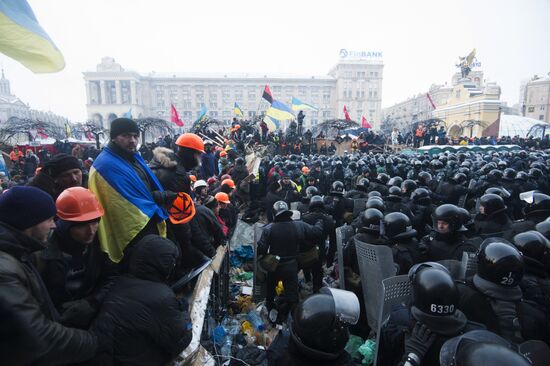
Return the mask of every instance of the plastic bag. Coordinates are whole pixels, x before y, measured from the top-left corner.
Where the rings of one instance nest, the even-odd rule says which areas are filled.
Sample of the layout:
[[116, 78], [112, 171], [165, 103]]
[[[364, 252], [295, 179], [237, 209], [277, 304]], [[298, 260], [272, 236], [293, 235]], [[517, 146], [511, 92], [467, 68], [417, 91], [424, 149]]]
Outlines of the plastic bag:
[[376, 345], [375, 341], [368, 339], [364, 344], [359, 347], [358, 351], [363, 357], [362, 364], [365, 365], [369, 365], [373, 364], [375, 356], [376, 350]]
[[362, 346], [364, 342], [362, 338], [358, 336], [352, 335], [350, 335], [350, 337], [345, 347], [345, 351], [355, 360], [357, 359], [361, 359], [362, 357], [358, 350], [359, 350], [360, 346]]

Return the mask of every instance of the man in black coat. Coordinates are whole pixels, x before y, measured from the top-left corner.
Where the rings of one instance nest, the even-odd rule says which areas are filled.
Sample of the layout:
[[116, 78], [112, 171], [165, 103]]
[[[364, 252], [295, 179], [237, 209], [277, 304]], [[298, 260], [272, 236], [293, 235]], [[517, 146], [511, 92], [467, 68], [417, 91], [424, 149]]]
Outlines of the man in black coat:
[[[16, 322], [18, 332], [10, 339], [2, 340], [2, 349], [10, 349], [9, 354], [2, 354], [2, 364], [55, 364], [63, 362], [68, 364], [84, 362], [94, 356], [98, 347], [98, 338], [90, 332], [66, 327], [58, 323], [59, 316], [36, 268], [31, 260], [32, 253], [44, 248], [50, 231], [55, 227], [53, 219], [56, 211], [54, 202], [48, 194], [34, 187], [14, 187], [0, 196], [0, 304], [4, 310], [0, 322], [3, 326], [9, 322]], [[25, 349], [21, 347], [20, 341], [24, 341]], [[9, 319], [3, 318], [8, 315]]]
[[298, 267], [297, 258], [299, 251], [300, 245], [307, 240], [317, 240], [321, 238], [323, 233], [323, 224], [321, 220], [317, 220], [314, 226], [301, 221], [292, 221], [292, 211], [288, 210], [288, 205], [283, 201], [279, 201], [274, 204], [275, 217], [275, 221], [264, 227], [260, 240], [258, 242], [257, 251], [258, 255], [270, 254], [279, 257], [278, 264], [275, 272], [269, 272], [267, 276], [267, 287], [266, 304], [270, 310], [274, 307], [275, 289], [278, 281], [283, 281], [285, 289], [285, 295], [291, 308], [298, 303], [299, 298], [298, 289]]
[[178, 254], [178, 250], [173, 242], [156, 235], [147, 235], [136, 243], [129, 260], [129, 273], [119, 277], [105, 299], [99, 314], [92, 325], [92, 329], [101, 337], [110, 343], [109, 350], [98, 354], [96, 361], [105, 364], [164, 365], [176, 357], [192, 341], [192, 324], [187, 311], [187, 306], [177, 299], [175, 294], [166, 283], [175, 267]]
[[[313, 225], [319, 220], [323, 220], [323, 233], [321, 238], [309, 242], [310, 245], [319, 247], [319, 259], [313, 265], [311, 269], [313, 280], [313, 291], [318, 292], [322, 286], [323, 273], [322, 266], [326, 263], [330, 267], [334, 261], [334, 255], [336, 251], [336, 236], [334, 223], [334, 219], [326, 213], [324, 203], [322, 197], [318, 196], [313, 196], [309, 206], [309, 210], [302, 218], [304, 222]], [[329, 246], [328, 255], [326, 252], [325, 241], [328, 236], [329, 240]]]

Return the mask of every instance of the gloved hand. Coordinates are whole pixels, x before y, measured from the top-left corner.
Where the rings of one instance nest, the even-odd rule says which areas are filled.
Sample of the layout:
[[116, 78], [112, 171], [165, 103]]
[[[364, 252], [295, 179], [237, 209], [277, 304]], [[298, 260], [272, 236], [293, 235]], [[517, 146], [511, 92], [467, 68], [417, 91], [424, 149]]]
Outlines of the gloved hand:
[[153, 191], [152, 194], [153, 200], [159, 205], [170, 205], [176, 198], [178, 194], [176, 192], [168, 191]]
[[409, 353], [413, 353], [418, 356], [421, 361], [434, 342], [436, 338], [436, 334], [431, 332], [431, 330], [425, 325], [419, 322], [417, 322], [413, 329], [411, 334], [405, 341], [405, 355], [406, 357]]
[[97, 311], [90, 303], [90, 302], [84, 299], [67, 302], [62, 305], [63, 312], [60, 319], [60, 323], [66, 326], [78, 328], [83, 329], [87, 329], [95, 315], [96, 315]]

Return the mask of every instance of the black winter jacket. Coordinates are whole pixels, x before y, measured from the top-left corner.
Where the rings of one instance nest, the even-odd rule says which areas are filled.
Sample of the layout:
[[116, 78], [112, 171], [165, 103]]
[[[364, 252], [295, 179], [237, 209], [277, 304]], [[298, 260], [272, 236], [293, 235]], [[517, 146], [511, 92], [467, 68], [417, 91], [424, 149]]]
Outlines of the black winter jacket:
[[[93, 357], [97, 349], [97, 338], [91, 332], [65, 327], [55, 321], [58, 315], [37, 270], [31, 260], [31, 253], [44, 248], [40, 243], [19, 231], [7, 225], [0, 223], [0, 303], [7, 312], [1, 313], [9, 319], [0, 318], [0, 324], [4, 325], [10, 321], [17, 321], [18, 336], [22, 338], [12, 337], [2, 341], [2, 349], [11, 350], [8, 354], [2, 354], [2, 364], [10, 365], [18, 361], [22, 364], [45, 365], [70, 364], [85, 361]], [[21, 349], [21, 338], [25, 343], [25, 348]], [[15, 350], [20, 350], [22, 354]]]
[[177, 299], [175, 294], [165, 282], [174, 268], [178, 252], [176, 246], [170, 241], [155, 235], [147, 235], [136, 244], [129, 260], [129, 273], [119, 277], [104, 301], [100, 313], [92, 325], [92, 329], [110, 344], [110, 350], [99, 354], [95, 361], [102, 365], [164, 365], [177, 356], [192, 340], [192, 325], [185, 306]]

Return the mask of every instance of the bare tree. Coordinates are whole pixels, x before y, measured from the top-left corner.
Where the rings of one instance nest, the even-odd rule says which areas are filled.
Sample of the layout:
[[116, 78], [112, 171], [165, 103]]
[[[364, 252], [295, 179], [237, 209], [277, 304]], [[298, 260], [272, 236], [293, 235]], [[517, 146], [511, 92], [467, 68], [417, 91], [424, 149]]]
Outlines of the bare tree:
[[87, 137], [93, 137], [95, 141], [97, 150], [101, 149], [100, 148], [100, 136], [102, 135], [104, 136], [106, 131], [103, 128], [99, 122], [91, 120], [85, 121], [87, 122], [77, 124], [76, 129], [82, 134]]
[[66, 133], [64, 127], [49, 121], [39, 120], [35, 119], [14, 117], [10, 117], [6, 122], [0, 124], [0, 139], [6, 141], [19, 136], [23, 136], [30, 141], [34, 140], [33, 131], [60, 140], [66, 138]]
[[146, 144], [145, 143], [145, 137], [146, 133], [157, 134], [173, 134], [174, 130], [171, 123], [170, 123], [165, 120], [157, 118], [141, 118], [133, 120], [138, 124], [142, 139], [142, 145]]

